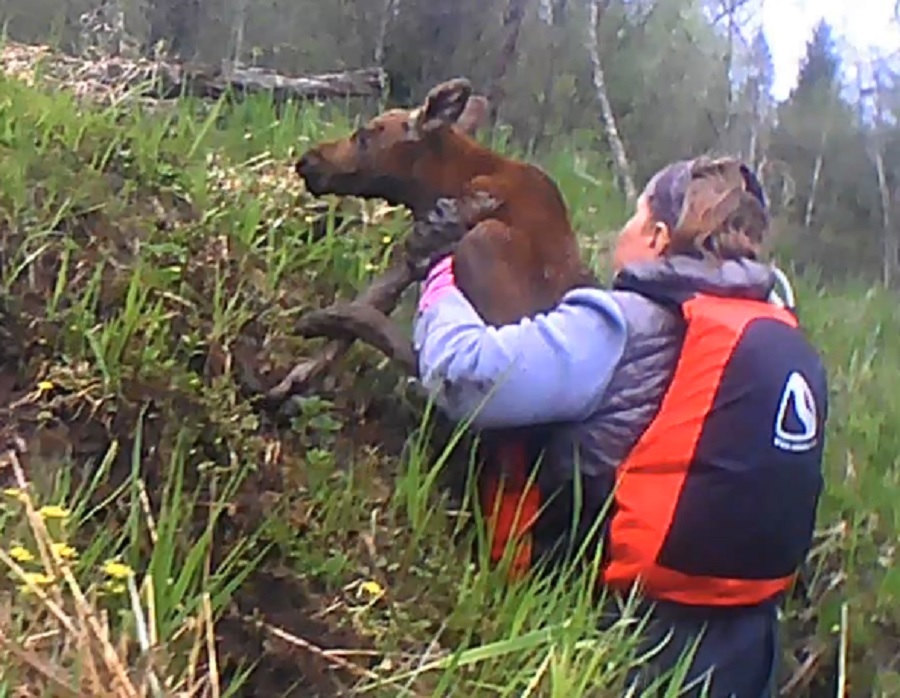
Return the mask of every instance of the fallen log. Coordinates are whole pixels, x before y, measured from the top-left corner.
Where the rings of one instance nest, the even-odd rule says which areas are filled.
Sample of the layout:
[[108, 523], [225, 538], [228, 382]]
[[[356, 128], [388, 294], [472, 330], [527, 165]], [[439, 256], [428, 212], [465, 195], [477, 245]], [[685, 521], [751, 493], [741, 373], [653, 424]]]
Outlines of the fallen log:
[[175, 99], [184, 95], [215, 100], [225, 95], [238, 99], [251, 94], [270, 93], [275, 101], [363, 97], [378, 97], [384, 89], [387, 81], [383, 68], [375, 67], [313, 75], [284, 75], [264, 68], [239, 66], [220, 68], [143, 57], [109, 56], [90, 58], [74, 56], [53, 50], [48, 46], [6, 42], [0, 51], [0, 66], [5, 74], [30, 82], [36, 78], [39, 66], [41, 78], [74, 91], [79, 95], [107, 101], [125, 96], [164, 100]]
[[146, 75], [148, 81], [157, 80], [156, 94], [147, 95], [164, 99], [175, 98], [184, 94], [207, 99], [217, 99], [227, 93], [239, 96], [268, 92], [279, 102], [295, 99], [319, 99], [361, 97], [377, 97], [386, 86], [386, 74], [381, 67], [373, 67], [347, 71], [303, 76], [288, 76], [260, 68], [234, 68], [225, 70], [200, 68], [165, 63], [151, 64], [152, 72], [148, 69]]

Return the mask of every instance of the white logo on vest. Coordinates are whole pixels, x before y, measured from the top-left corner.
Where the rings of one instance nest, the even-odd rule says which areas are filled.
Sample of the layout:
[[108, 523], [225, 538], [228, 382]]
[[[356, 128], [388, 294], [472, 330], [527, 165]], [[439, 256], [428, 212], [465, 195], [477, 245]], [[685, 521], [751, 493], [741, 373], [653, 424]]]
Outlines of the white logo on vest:
[[788, 376], [781, 398], [775, 424], [774, 444], [778, 449], [794, 452], [803, 452], [813, 449], [817, 442], [817, 406], [811, 389], [807, 381], [800, 373], [795, 371]]

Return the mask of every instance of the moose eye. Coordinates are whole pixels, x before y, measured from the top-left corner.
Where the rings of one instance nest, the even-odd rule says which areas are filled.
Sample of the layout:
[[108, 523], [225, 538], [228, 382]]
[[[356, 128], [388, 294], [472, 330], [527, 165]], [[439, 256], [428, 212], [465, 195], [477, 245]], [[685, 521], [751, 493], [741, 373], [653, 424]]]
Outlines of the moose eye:
[[369, 133], [363, 129], [359, 129], [353, 134], [352, 139], [358, 148], [364, 149], [368, 146], [369, 138]]

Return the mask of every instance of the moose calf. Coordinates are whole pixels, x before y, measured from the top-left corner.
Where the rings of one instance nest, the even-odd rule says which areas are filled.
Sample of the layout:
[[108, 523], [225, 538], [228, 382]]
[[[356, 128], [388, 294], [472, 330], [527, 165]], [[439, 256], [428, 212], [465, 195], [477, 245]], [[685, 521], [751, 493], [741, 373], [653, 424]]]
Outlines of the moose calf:
[[[306, 152], [295, 166], [312, 195], [333, 194], [382, 199], [409, 208], [415, 220], [423, 220], [439, 199], [448, 198], [471, 204], [476, 216], [455, 251], [453, 265], [456, 284], [488, 324], [508, 324], [553, 308], [573, 286], [595, 283], [581, 259], [563, 197], [555, 183], [537, 166], [505, 157], [478, 143], [473, 136], [486, 119], [489, 105], [485, 97], [474, 94], [469, 81], [458, 77], [433, 87], [419, 108], [387, 110], [344, 139], [319, 144]], [[487, 479], [481, 480], [482, 503], [489, 512], [493, 505], [485, 500], [485, 493], [493, 493], [500, 473], [505, 474], [504, 489], [517, 497], [526, 496], [526, 479], [535, 455], [534, 430], [505, 430], [482, 435]], [[476, 202], [486, 195], [496, 204], [482, 211]], [[527, 536], [518, 555], [529, 556]], [[523, 520], [516, 529], [523, 535], [529, 522]]]

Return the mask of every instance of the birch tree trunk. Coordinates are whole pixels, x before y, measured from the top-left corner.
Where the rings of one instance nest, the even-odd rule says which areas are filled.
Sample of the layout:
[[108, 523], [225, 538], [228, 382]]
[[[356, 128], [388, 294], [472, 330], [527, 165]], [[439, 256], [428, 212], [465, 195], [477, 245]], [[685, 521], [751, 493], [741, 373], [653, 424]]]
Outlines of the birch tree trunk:
[[882, 142], [882, 138], [885, 126], [882, 103], [882, 85], [876, 67], [875, 74], [874, 103], [875, 109], [875, 132], [872, 138], [873, 158], [877, 177], [882, 213], [883, 258], [882, 277], [883, 285], [887, 288], [891, 288], [900, 256], [900, 245], [892, 225], [892, 202], [884, 164], [884, 148]]
[[723, 67], [726, 87], [725, 96], [725, 114], [722, 133], [726, 143], [731, 141], [732, 122], [734, 117], [734, 95], [733, 80], [734, 48], [736, 28], [736, 21], [735, 16], [736, 6], [733, 1], [726, 7], [727, 17], [727, 46], [725, 59]]
[[820, 179], [824, 161], [824, 156], [828, 141], [830, 129], [830, 113], [822, 131], [819, 150], [815, 162], [812, 177], [811, 186], [804, 217], [804, 227], [807, 231], [810, 229], [814, 212], [818, 185]]
[[751, 170], [756, 171], [757, 167], [757, 161], [759, 145], [759, 117], [755, 114], [753, 124], [752, 124], [746, 159], [747, 163]]
[[231, 58], [233, 68], [241, 67], [246, 24], [248, 0], [234, 0], [233, 39], [233, 45]]
[[398, 0], [384, 0], [382, 13], [380, 18], [379, 29], [376, 39], [373, 55], [373, 65], [379, 67], [383, 67], [384, 54], [388, 31], [390, 27], [391, 20], [398, 9]]
[[631, 173], [631, 169], [624, 144], [618, 130], [614, 114], [608, 96], [599, 47], [598, 26], [602, 13], [601, 0], [591, 0], [589, 6], [588, 36], [587, 45], [592, 65], [593, 81], [601, 112], [602, 123], [613, 158], [617, 176], [629, 204], [633, 205], [637, 198], [637, 191]]
[[894, 275], [898, 257], [898, 245], [896, 237], [893, 233], [891, 219], [891, 199], [886, 177], [882, 152], [879, 144], [875, 147], [874, 159], [880, 194], [882, 213], [883, 239], [883, 248], [884, 256], [882, 274], [883, 285], [888, 288], [892, 287]]

